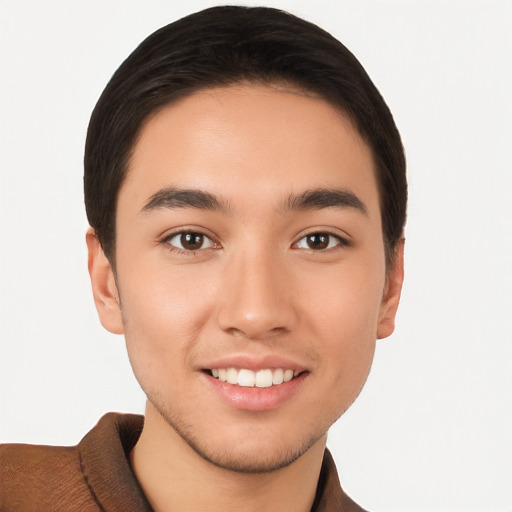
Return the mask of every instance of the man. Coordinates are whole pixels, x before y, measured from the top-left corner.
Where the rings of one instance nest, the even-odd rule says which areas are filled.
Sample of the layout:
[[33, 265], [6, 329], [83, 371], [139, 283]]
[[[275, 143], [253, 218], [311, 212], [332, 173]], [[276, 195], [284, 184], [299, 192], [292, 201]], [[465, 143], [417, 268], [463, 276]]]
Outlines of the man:
[[361, 510], [340, 488], [332, 459], [325, 448], [327, 430], [358, 396], [370, 369], [376, 339], [391, 335], [403, 278], [403, 231], [406, 207], [405, 163], [400, 138], [388, 108], [358, 62], [344, 46], [317, 27], [278, 10], [262, 8], [217, 7], [189, 16], [155, 32], [121, 65], [102, 94], [90, 121], [85, 156], [85, 201], [90, 226], [87, 237], [92, 288], [100, 320], [108, 331], [125, 335], [129, 357], [136, 376], [148, 399], [145, 417], [109, 414], [74, 449], [7, 445], [1, 448], [2, 470], [0, 482], [2, 510], [270, 510]]

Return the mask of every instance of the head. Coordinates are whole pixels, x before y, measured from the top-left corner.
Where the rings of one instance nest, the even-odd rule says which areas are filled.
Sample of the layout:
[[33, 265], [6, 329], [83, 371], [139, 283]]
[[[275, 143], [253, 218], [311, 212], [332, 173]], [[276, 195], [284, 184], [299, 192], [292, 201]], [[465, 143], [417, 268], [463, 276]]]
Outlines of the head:
[[84, 160], [85, 171], [84, 176], [85, 200], [87, 215], [109, 260], [115, 265], [116, 209], [119, 191], [128, 171], [130, 159], [136, 139], [146, 119], [163, 107], [198, 91], [241, 83], [284, 85], [325, 100], [350, 118], [372, 150], [380, 197], [383, 234], [387, 263], [391, 263], [396, 245], [402, 237], [406, 217], [407, 189], [404, 154], [400, 137], [392, 116], [382, 97], [359, 62], [345, 46], [319, 27], [282, 11], [270, 8], [226, 6], [211, 8], [188, 16], [162, 28], [151, 35], [130, 55], [115, 73], [98, 101], [90, 120]]
[[197, 13], [159, 30], [143, 42], [115, 73], [95, 108], [89, 128], [85, 159], [86, 208], [92, 228], [88, 235], [89, 263], [96, 303], [103, 325], [112, 332], [124, 333], [133, 370], [148, 398], [147, 427], [155, 417], [202, 459], [231, 470], [263, 472], [286, 466], [323, 441], [328, 428], [355, 400], [369, 372], [376, 339], [388, 336], [393, 330], [402, 280], [402, 236], [406, 204], [405, 163], [400, 139], [389, 110], [359, 63], [343, 45], [314, 25], [277, 10], [262, 8], [218, 7]]

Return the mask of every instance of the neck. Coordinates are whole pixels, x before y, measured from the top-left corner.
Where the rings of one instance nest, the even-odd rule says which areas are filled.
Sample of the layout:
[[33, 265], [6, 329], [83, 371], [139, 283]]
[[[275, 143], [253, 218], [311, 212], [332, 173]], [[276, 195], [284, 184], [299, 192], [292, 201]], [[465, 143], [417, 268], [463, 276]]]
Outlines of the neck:
[[222, 510], [226, 512], [242, 510], [252, 512], [271, 510], [290, 511], [310, 511], [314, 500], [325, 447], [325, 436], [316, 442], [310, 449], [291, 464], [278, 470], [262, 473], [243, 473], [217, 467], [197, 454], [167, 423], [155, 409], [148, 403], [144, 427], [139, 440], [130, 455], [130, 461], [135, 474], [147, 498], [155, 512], [167, 512], [173, 510], [188, 512]]

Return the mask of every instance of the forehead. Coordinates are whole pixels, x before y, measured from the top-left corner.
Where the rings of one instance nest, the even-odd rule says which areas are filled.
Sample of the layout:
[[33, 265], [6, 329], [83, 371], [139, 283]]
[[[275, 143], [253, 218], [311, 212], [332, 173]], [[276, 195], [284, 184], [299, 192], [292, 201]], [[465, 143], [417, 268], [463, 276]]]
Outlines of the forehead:
[[168, 187], [205, 189], [212, 193], [228, 197], [230, 202], [241, 201], [244, 205], [259, 201], [259, 206], [290, 194], [297, 194], [312, 188], [348, 188], [359, 196], [363, 196], [365, 204], [378, 206], [378, 196], [372, 152], [350, 120], [345, 114], [325, 101], [294, 90], [257, 85], [237, 85], [201, 91], [163, 108], [151, 116], [145, 123], [135, 144], [126, 179], [121, 189], [119, 199], [120, 203], [142, 206], [141, 202], [152, 196], [160, 188]]

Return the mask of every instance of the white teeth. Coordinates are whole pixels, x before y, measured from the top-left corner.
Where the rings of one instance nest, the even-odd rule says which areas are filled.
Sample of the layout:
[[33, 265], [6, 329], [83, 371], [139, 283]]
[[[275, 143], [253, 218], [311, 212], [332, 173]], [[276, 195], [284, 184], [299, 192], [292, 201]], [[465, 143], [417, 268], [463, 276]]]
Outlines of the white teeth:
[[292, 370], [286, 370], [284, 373], [284, 382], [288, 382], [289, 381], [293, 378], [294, 374], [294, 371]]
[[276, 370], [266, 369], [260, 370], [256, 372], [248, 369], [244, 369], [238, 370], [234, 368], [219, 368], [211, 370], [212, 376], [219, 379], [220, 381], [235, 385], [237, 384], [243, 387], [253, 387], [264, 388], [282, 384], [284, 382], [288, 382], [301, 373], [297, 370], [287, 369], [274, 369]]
[[227, 368], [227, 382], [231, 384], [237, 384], [238, 378], [238, 374], [237, 370], [233, 368], [229, 368], [228, 370]]
[[248, 387], [254, 387], [255, 381], [255, 375], [253, 371], [245, 369], [241, 369], [238, 375], [238, 384], [239, 386]]
[[266, 370], [261, 370], [256, 373], [256, 379], [255, 386], [260, 388], [264, 388], [272, 386], [273, 382], [272, 370], [268, 369]]
[[278, 385], [283, 383], [284, 381], [284, 372], [282, 369], [278, 369], [274, 371], [272, 379], [272, 383], [275, 385]]

